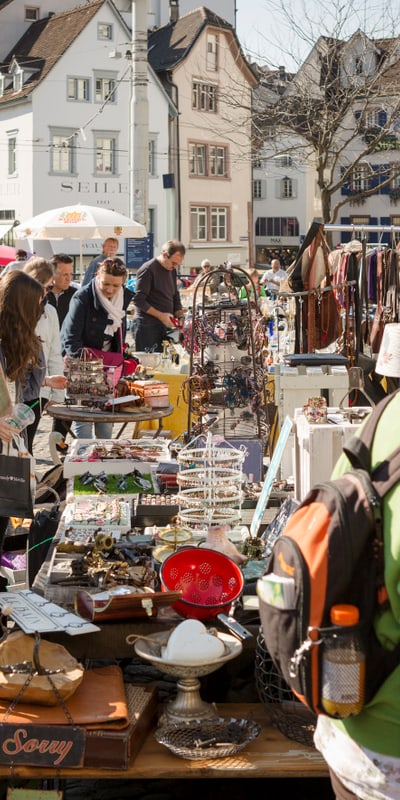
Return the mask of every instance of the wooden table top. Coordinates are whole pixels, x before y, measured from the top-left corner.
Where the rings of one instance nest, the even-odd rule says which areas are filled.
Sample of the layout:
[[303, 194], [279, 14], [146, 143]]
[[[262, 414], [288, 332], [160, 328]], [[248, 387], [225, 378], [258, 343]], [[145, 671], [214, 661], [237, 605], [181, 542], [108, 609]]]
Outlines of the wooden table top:
[[146, 411], [132, 411], [106, 412], [99, 409], [72, 405], [73, 406], [52, 404], [48, 406], [46, 410], [51, 417], [63, 420], [83, 422], [103, 422], [118, 423], [143, 422], [165, 418], [172, 414], [174, 408], [171, 404], [165, 407], [159, 408], [152, 408]]
[[0, 766], [0, 778], [76, 778], [84, 780], [89, 779], [191, 779], [248, 778], [292, 778], [328, 777], [328, 768], [321, 755], [313, 748], [287, 738], [269, 724], [266, 713], [262, 705], [257, 703], [243, 704], [218, 704], [218, 713], [224, 717], [246, 718], [257, 721], [261, 726], [261, 734], [237, 755], [227, 758], [192, 761], [179, 758], [169, 752], [167, 748], [157, 742], [154, 736], [154, 729], [149, 733], [141, 749], [127, 770], [100, 769], [96, 767], [87, 767], [75, 769], [17, 766]]

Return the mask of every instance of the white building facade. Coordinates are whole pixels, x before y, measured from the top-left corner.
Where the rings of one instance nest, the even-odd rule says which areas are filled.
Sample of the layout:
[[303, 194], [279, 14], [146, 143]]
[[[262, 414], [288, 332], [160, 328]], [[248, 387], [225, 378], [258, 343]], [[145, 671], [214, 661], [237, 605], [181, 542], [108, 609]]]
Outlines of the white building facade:
[[[129, 215], [129, 150], [131, 146], [129, 116], [131, 97], [131, 61], [124, 56], [129, 49], [130, 33], [111, 2], [90, 3], [92, 11], [76, 37], [71, 36], [66, 49], [64, 43], [75, 16], [85, 13], [84, 8], [51, 16], [31, 49], [34, 54], [42, 49], [44, 59], [50, 58], [49, 52], [54, 51], [54, 60], [43, 79], [39, 79], [29, 91], [10, 92], [12, 80], [22, 88], [41, 62], [40, 58], [17, 56], [9, 68], [19, 74], [13, 75], [3, 69], [3, 94], [0, 98], [0, 142], [4, 157], [0, 161], [0, 224], [16, 220], [22, 221], [44, 210], [78, 203], [103, 206]], [[173, 105], [150, 67], [148, 71], [149, 145], [148, 156], [149, 178], [149, 216], [147, 227], [154, 235], [154, 248], [158, 248], [169, 236], [166, 196], [163, 186], [163, 174], [168, 172], [168, 139], [169, 117], [174, 114]], [[88, 257], [99, 252], [99, 241], [84, 242], [84, 252]], [[63, 241], [63, 249], [72, 254], [78, 253], [79, 243]], [[49, 256], [49, 243], [43, 242], [33, 244], [36, 251]], [[60, 248], [59, 243], [53, 243], [52, 250]]]

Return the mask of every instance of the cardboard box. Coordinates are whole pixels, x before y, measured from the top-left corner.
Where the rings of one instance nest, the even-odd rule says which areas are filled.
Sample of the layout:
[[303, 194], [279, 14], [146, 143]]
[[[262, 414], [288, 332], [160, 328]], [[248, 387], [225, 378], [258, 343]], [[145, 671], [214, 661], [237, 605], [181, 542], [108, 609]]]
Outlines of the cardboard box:
[[[64, 461], [63, 472], [65, 478], [81, 475], [88, 471], [95, 475], [103, 472], [123, 475], [137, 468], [143, 473], [147, 473], [161, 461], [169, 461], [168, 441], [161, 437], [155, 440], [147, 436], [139, 440], [132, 439], [124, 440], [100, 440], [95, 443], [91, 440], [75, 440], [71, 443], [70, 450]], [[113, 446], [120, 447], [120, 457], [93, 459], [92, 453], [94, 444], [103, 445], [108, 453]]]
[[130, 721], [128, 727], [121, 731], [114, 731], [98, 729], [87, 731], [86, 738], [84, 761], [84, 766], [88, 766], [107, 769], [127, 769], [143, 745], [145, 739], [155, 723], [157, 715], [157, 690], [151, 687], [138, 686], [131, 684], [126, 684], [127, 701]]

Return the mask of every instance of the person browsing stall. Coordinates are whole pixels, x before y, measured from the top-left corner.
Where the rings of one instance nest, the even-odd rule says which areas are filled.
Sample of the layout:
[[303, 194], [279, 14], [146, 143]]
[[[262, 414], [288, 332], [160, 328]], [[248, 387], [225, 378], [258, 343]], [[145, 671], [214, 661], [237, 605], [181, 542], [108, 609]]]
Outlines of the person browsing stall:
[[59, 321], [60, 329], [68, 312], [70, 301], [77, 290], [77, 287], [70, 285], [73, 278], [73, 261], [72, 257], [66, 254], [61, 253], [55, 255], [51, 260], [54, 270], [54, 281], [53, 288], [48, 292], [47, 297], [48, 303], [56, 309]]
[[89, 264], [83, 277], [81, 285], [82, 287], [88, 285], [96, 274], [100, 264], [106, 259], [114, 259], [117, 255], [119, 244], [118, 239], [112, 236], [105, 239], [102, 245], [102, 253], [93, 259]]
[[281, 268], [279, 259], [273, 259], [271, 263], [271, 268], [265, 271], [260, 281], [261, 285], [265, 286], [267, 293], [271, 296], [276, 296], [279, 292], [281, 281], [287, 277], [286, 272]]
[[[70, 302], [78, 287], [71, 285], [73, 277], [73, 258], [67, 254], [61, 253], [54, 255], [51, 260], [54, 270], [54, 284], [52, 289], [47, 292], [47, 300], [48, 304], [54, 307], [57, 313], [59, 322], [60, 331], [64, 320], [68, 312]], [[70, 430], [71, 422], [54, 418], [53, 425], [53, 431], [58, 433], [63, 437], [62, 441], [56, 443], [56, 449], [60, 452], [65, 455], [68, 449], [65, 438]]]
[[[36, 333], [39, 337], [42, 346], [45, 362], [47, 375], [63, 375], [64, 365], [61, 353], [60, 328], [56, 310], [49, 304], [47, 298], [54, 285], [54, 274], [53, 265], [44, 258], [33, 256], [26, 263], [23, 271], [39, 282], [43, 287], [45, 294], [43, 302], [43, 310], [36, 328]], [[35, 420], [26, 430], [28, 449], [32, 452], [33, 441], [40, 419], [41, 414], [48, 403], [63, 403], [65, 396], [64, 391], [59, 388], [51, 389], [44, 386], [36, 398], [30, 398], [30, 402], [35, 414]], [[65, 378], [62, 382], [65, 386]]]
[[190, 288], [194, 289], [198, 286], [201, 280], [203, 286], [206, 286], [208, 294], [214, 294], [218, 293], [219, 280], [219, 276], [217, 272], [206, 282], [202, 279], [213, 270], [211, 263], [208, 259], [204, 259], [201, 263], [201, 270], [193, 283]]
[[239, 296], [240, 299], [247, 299], [248, 296], [251, 301], [255, 297], [266, 297], [266, 292], [263, 286], [260, 284], [258, 271], [255, 268], [250, 270], [248, 274], [250, 279], [248, 283], [240, 289]]
[[45, 291], [43, 285], [24, 271], [14, 270], [7, 274], [0, 284], [0, 363], [8, 380], [15, 383], [15, 400], [30, 405], [36, 402], [42, 388], [46, 387], [50, 389], [63, 390], [66, 385], [66, 377], [62, 374], [46, 375], [46, 366], [42, 343], [36, 330], [44, 310]]
[[[23, 389], [34, 396], [38, 396], [43, 382], [54, 386], [55, 376], [51, 379], [45, 376], [44, 358], [40, 340], [35, 330], [43, 311], [43, 300], [44, 294], [42, 285], [30, 276], [19, 270], [11, 270], [0, 282], [0, 363], [6, 378], [14, 384], [16, 402], [23, 402], [27, 399], [22, 393]], [[10, 425], [4, 418], [0, 418], [0, 442], [9, 444], [16, 432], [15, 427]], [[9, 520], [0, 510], [0, 552], [2, 547]], [[4, 590], [4, 579], [0, 577], [0, 589]]]
[[[134, 294], [124, 286], [127, 276], [127, 269], [121, 259], [105, 259], [100, 265], [97, 274], [88, 285], [81, 288], [72, 296], [69, 309], [61, 330], [62, 354], [78, 358], [85, 347], [108, 352], [122, 352], [126, 334], [126, 311]], [[77, 438], [93, 438], [93, 425], [89, 422], [73, 422], [73, 431]], [[98, 438], [112, 438], [112, 424], [97, 422], [94, 427], [94, 435]]]
[[135, 345], [137, 351], [145, 351], [162, 352], [162, 342], [166, 338], [168, 330], [176, 326], [174, 320], [182, 320], [184, 316], [179, 291], [177, 287], [177, 271], [183, 262], [185, 254], [185, 247], [181, 241], [172, 240], [165, 243], [161, 249], [160, 255], [142, 265], [137, 272], [134, 301], [136, 316], [136, 324]]

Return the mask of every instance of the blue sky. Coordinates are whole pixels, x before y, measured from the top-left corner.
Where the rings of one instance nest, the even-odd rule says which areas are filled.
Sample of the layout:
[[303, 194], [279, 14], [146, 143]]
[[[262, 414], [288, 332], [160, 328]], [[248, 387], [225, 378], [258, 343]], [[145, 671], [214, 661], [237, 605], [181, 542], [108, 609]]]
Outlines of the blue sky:
[[[349, 0], [345, 3], [341, 0], [236, 0], [237, 12], [237, 32], [244, 50], [252, 59], [274, 66], [284, 65], [290, 69], [294, 69], [297, 62], [310, 50], [311, 44], [321, 34], [338, 35], [339, 39], [349, 35], [359, 28], [376, 37], [400, 35], [400, 13], [398, 0]], [[285, 7], [289, 14], [285, 17]]]

